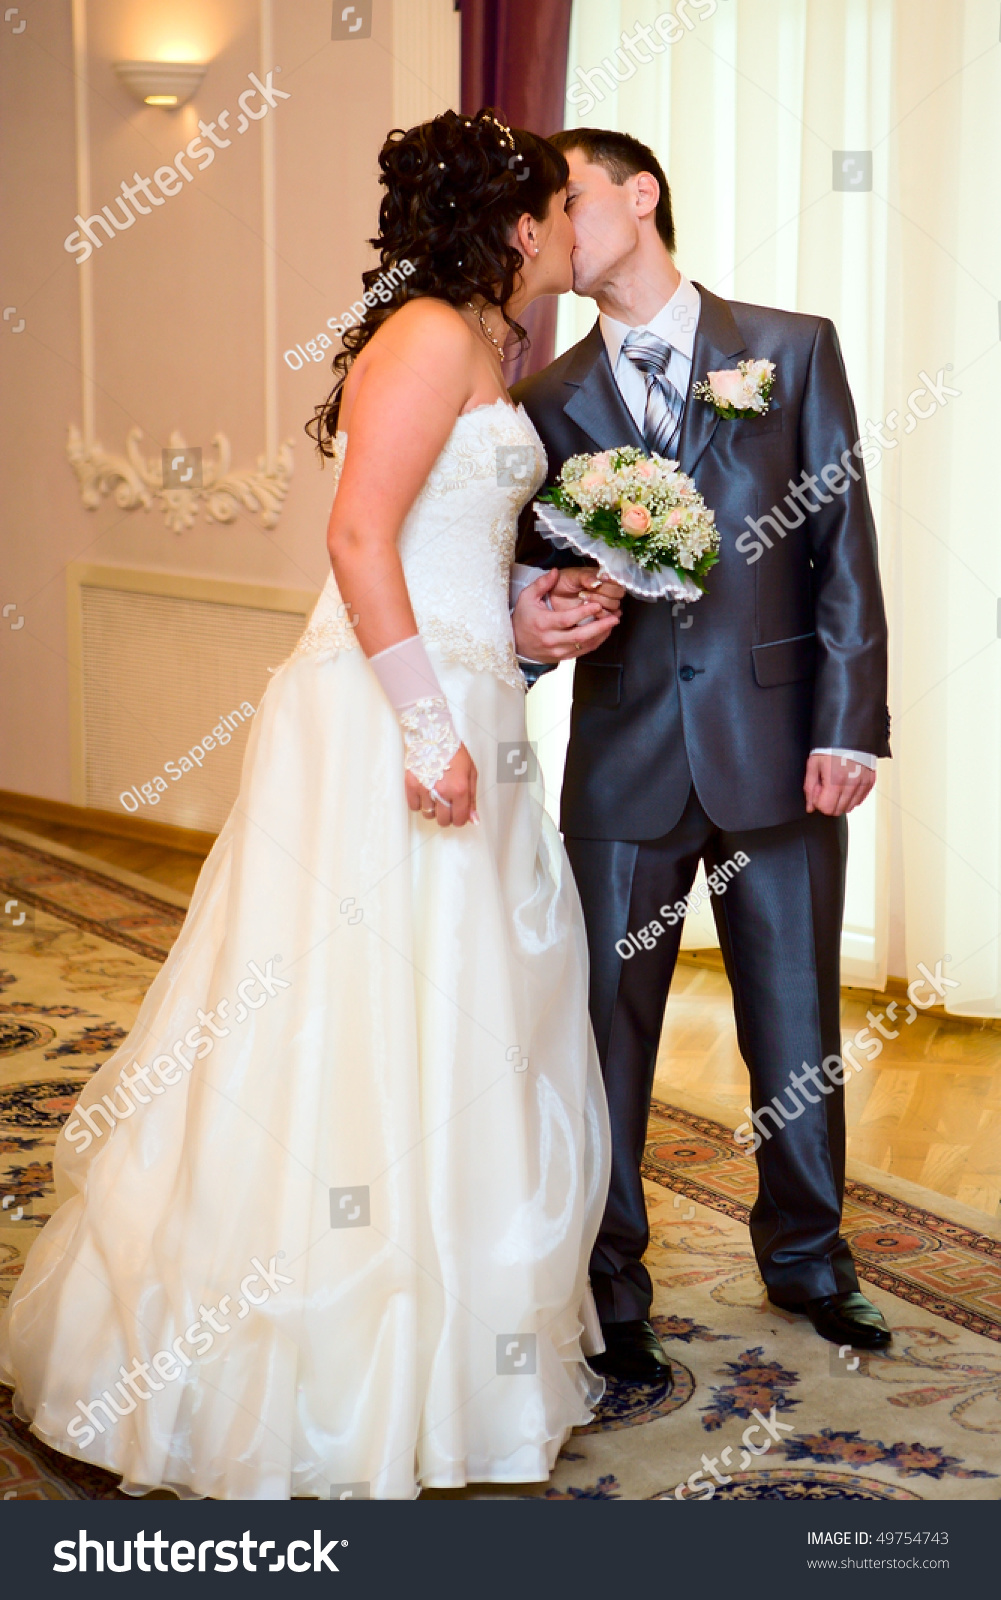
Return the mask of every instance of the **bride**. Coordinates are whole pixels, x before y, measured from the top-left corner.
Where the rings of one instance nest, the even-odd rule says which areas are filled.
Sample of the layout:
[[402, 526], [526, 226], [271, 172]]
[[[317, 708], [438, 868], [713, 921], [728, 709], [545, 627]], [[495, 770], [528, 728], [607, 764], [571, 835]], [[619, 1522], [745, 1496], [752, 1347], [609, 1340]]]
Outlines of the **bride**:
[[[339, 381], [312, 425], [337, 479], [327, 538], [333, 570], [301, 641], [271, 682], [252, 729], [238, 799], [201, 873], [182, 933], [148, 993], [130, 1037], [87, 1086], [56, 1144], [57, 1210], [35, 1243], [0, 1329], [0, 1373], [37, 1435], [60, 1451], [121, 1474], [123, 1490], [233, 1499], [360, 1496], [412, 1499], [422, 1488], [545, 1480], [570, 1429], [589, 1421], [602, 1386], [583, 1360], [596, 1334], [585, 1270], [608, 1184], [607, 1118], [587, 1012], [587, 953], [579, 903], [561, 844], [526, 768], [525, 686], [514, 654], [507, 593], [518, 513], [545, 477], [545, 455], [525, 412], [512, 406], [501, 381], [502, 339], [533, 297], [570, 290], [572, 231], [565, 209], [566, 161], [548, 143], [482, 112], [468, 120], [451, 113], [388, 139], [381, 153], [380, 275], [407, 261], [391, 304], [376, 296], [335, 363]], [[580, 608], [582, 643], [603, 635], [597, 603]]]

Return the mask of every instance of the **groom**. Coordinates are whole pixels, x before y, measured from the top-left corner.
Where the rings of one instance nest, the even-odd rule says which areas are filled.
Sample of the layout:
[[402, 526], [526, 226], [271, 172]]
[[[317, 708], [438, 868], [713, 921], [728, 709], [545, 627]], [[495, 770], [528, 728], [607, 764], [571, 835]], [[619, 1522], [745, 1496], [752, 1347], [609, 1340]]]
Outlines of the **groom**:
[[[716, 515], [722, 546], [704, 596], [691, 606], [639, 602], [623, 593], [538, 536], [529, 507], [519, 538], [513, 622], [520, 657], [541, 664], [578, 655], [561, 820], [587, 923], [591, 968], [590, 1006], [612, 1119], [611, 1194], [590, 1267], [607, 1349], [594, 1363], [613, 1377], [664, 1382], [668, 1360], [650, 1324], [651, 1280], [642, 1260], [649, 1236], [640, 1172], [659, 1037], [684, 919], [672, 909], [690, 891], [700, 858], [720, 888], [713, 907], [756, 1117], [759, 1192], [749, 1220], [754, 1253], [772, 1303], [808, 1317], [824, 1339], [858, 1348], [885, 1347], [891, 1335], [878, 1309], [861, 1295], [849, 1247], [840, 1234], [845, 1153], [839, 962], [848, 812], [866, 798], [888, 745], [886, 632], [872, 517], [861, 465], [855, 414], [834, 326], [823, 318], [726, 301], [678, 273], [668, 183], [652, 151], [627, 135], [583, 128], [554, 136], [570, 165], [568, 208], [575, 230], [574, 289], [596, 300], [600, 314], [589, 335], [541, 373], [514, 387], [546, 446], [551, 483], [569, 455], [631, 444], [680, 461]], [[762, 357], [776, 364], [768, 412], [728, 420], [692, 390], [709, 373]], [[606, 612], [573, 647], [583, 600], [599, 599]], [[655, 921], [665, 930], [629, 957], [626, 937]], [[780, 1118], [769, 1103], [801, 1105], [792, 1084], [803, 1084], [803, 1110]], [[734, 874], [712, 874], [740, 853], [747, 859]]]

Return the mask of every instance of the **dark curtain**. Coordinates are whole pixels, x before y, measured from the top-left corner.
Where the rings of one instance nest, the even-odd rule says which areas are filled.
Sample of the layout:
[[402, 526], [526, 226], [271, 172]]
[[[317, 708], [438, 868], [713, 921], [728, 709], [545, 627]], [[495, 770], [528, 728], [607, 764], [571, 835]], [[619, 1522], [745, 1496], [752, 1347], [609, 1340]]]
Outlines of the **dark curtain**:
[[[483, 106], [497, 107], [511, 124], [545, 136], [563, 127], [569, 31], [572, 0], [458, 0], [461, 17], [461, 114], [470, 116]], [[546, 296], [533, 303], [521, 319], [532, 341], [528, 350], [516, 360], [505, 361], [505, 381], [509, 385], [549, 364], [555, 352], [556, 296]]]

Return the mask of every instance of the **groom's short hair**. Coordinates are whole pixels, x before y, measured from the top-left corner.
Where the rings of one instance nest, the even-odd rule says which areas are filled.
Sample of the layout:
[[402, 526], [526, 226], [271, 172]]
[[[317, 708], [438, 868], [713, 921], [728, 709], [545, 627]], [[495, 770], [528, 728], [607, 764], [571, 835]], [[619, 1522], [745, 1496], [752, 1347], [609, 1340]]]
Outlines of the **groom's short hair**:
[[662, 168], [652, 150], [633, 136], [610, 130], [590, 128], [560, 130], [547, 140], [565, 155], [572, 150], [580, 150], [590, 164], [601, 166], [615, 185], [621, 185], [630, 177], [642, 172], [648, 172], [656, 178], [660, 188], [660, 195], [655, 215], [656, 228], [667, 249], [674, 254], [676, 242], [669, 184]]

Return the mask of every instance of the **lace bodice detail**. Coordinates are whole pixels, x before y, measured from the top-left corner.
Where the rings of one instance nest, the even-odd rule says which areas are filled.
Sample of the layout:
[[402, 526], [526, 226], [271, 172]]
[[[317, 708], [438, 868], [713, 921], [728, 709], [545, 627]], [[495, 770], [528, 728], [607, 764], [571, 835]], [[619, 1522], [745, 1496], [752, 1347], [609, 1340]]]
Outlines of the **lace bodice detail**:
[[[508, 606], [509, 581], [520, 511], [545, 480], [547, 457], [527, 413], [500, 401], [460, 415], [400, 531], [399, 549], [412, 604], [423, 642], [473, 670], [490, 672], [517, 688], [525, 685], [516, 659]], [[357, 647], [351, 617], [331, 573], [294, 655], [336, 652]], [[348, 435], [339, 431], [334, 442], [334, 471], [339, 477]]]

